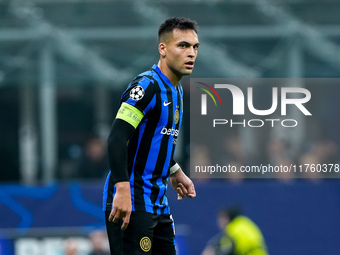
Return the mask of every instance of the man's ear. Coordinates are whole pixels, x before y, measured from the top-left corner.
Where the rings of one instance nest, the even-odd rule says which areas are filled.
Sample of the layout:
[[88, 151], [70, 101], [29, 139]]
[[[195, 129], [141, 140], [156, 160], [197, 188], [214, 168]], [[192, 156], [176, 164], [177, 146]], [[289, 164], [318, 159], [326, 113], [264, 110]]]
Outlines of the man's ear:
[[165, 43], [160, 43], [159, 46], [159, 52], [161, 56], [161, 57], [165, 57], [167, 52], [166, 45]]

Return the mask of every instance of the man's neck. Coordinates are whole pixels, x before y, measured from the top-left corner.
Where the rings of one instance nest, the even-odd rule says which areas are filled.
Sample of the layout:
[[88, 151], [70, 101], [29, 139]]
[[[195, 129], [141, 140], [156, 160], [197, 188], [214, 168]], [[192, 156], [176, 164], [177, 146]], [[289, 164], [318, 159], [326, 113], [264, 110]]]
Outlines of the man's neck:
[[177, 89], [177, 86], [182, 77], [183, 76], [179, 77], [165, 64], [165, 63], [160, 60], [157, 65], [161, 71], [169, 80], [173, 86]]

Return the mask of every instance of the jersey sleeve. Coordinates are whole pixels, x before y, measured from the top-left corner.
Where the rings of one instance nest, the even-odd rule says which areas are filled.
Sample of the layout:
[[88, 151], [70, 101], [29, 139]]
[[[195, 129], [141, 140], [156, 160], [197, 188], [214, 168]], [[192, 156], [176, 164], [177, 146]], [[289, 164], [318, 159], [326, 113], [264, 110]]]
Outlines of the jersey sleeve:
[[155, 107], [156, 98], [155, 89], [155, 81], [145, 76], [138, 77], [133, 81], [132, 81], [127, 89], [122, 96], [121, 102], [132, 106], [136, 108], [145, 115], [151, 110]]

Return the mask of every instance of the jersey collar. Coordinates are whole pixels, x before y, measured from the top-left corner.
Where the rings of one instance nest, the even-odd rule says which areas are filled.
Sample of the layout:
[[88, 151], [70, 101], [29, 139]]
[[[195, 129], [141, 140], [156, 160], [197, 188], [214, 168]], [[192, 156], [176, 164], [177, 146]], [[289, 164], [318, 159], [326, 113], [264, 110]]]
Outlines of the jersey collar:
[[[154, 69], [159, 76], [164, 80], [162, 81], [165, 81], [167, 85], [175, 89], [177, 89], [174, 86], [170, 81], [167, 76], [166, 77], [155, 63], [152, 67], [152, 69]], [[181, 83], [178, 83], [177, 88], [178, 86]]]

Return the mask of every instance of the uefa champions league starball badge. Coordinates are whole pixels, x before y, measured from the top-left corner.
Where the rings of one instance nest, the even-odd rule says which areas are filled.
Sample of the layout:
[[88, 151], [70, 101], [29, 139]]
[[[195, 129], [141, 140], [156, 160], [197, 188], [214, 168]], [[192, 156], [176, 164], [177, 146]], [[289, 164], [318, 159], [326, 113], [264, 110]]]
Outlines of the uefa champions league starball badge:
[[133, 88], [130, 92], [130, 98], [135, 101], [141, 100], [143, 97], [145, 93], [144, 89], [140, 86], [137, 86]]

